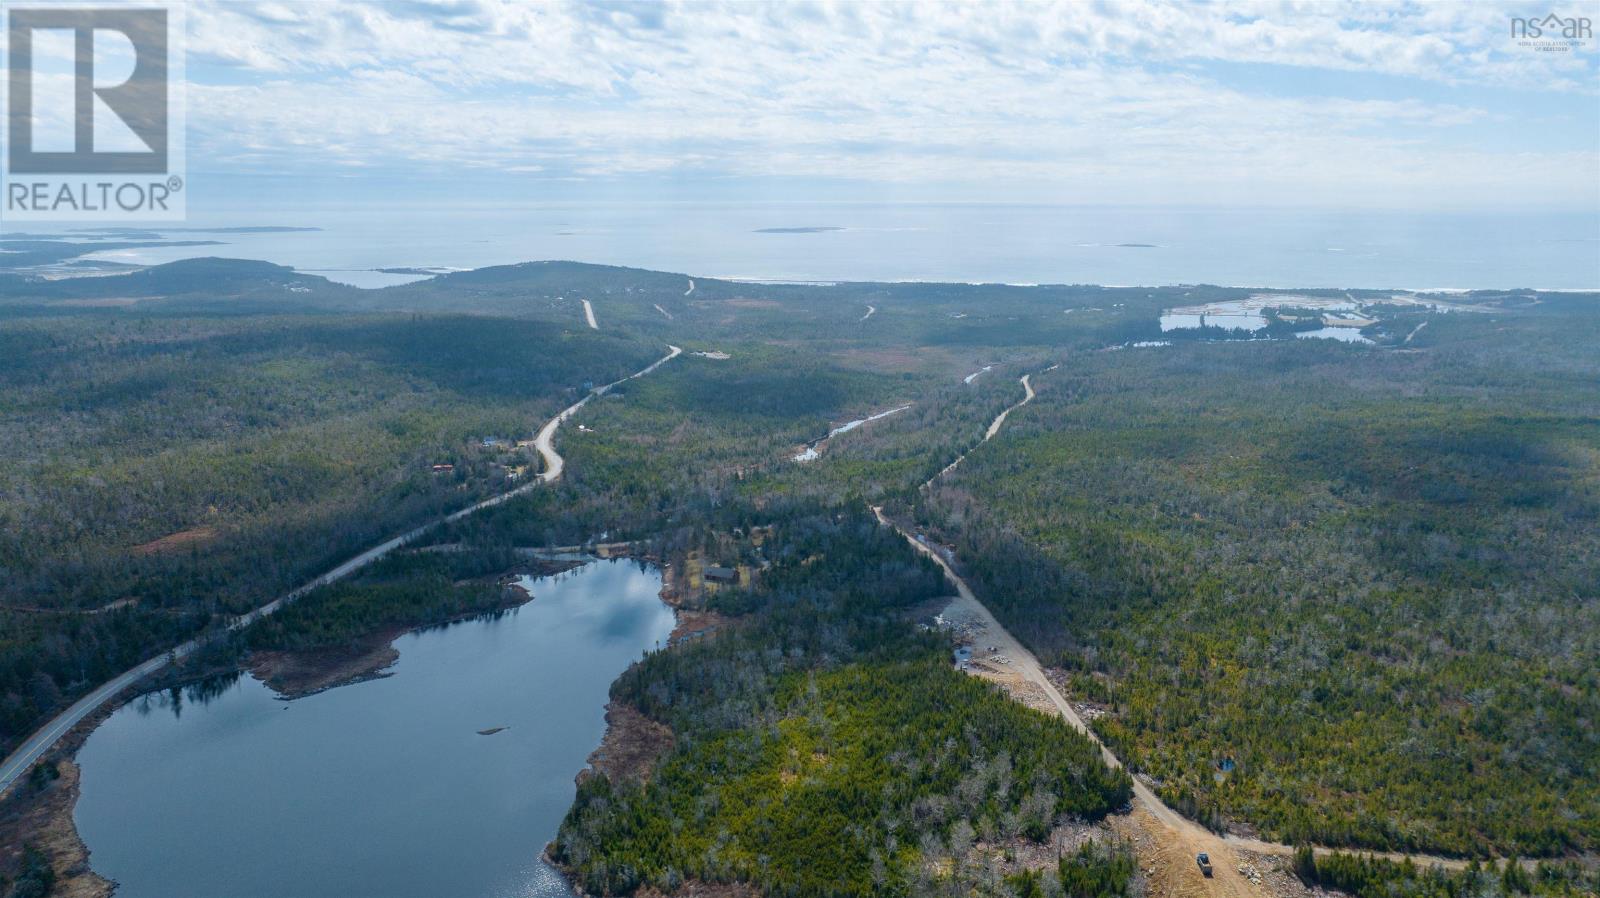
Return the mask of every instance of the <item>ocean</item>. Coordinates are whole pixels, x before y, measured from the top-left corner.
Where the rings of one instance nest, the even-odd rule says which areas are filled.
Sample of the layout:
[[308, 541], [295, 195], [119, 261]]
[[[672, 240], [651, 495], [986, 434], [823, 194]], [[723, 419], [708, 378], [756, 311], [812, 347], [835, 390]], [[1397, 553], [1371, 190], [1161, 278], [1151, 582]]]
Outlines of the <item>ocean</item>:
[[322, 228], [315, 232], [171, 236], [223, 240], [224, 246], [138, 250], [107, 254], [103, 257], [146, 264], [201, 254], [263, 259], [368, 287], [406, 279], [374, 273], [370, 269], [400, 267], [470, 268], [527, 261], [561, 259], [658, 269], [708, 277], [811, 281], [865, 280], [1158, 285], [1197, 283], [1244, 286], [1434, 289], [1499, 288], [1600, 289], [1600, 213], [1430, 213], [1244, 208], [1077, 207], [1060, 205], [614, 202], [503, 206], [240, 209], [192, 213], [186, 227], [294, 226]]

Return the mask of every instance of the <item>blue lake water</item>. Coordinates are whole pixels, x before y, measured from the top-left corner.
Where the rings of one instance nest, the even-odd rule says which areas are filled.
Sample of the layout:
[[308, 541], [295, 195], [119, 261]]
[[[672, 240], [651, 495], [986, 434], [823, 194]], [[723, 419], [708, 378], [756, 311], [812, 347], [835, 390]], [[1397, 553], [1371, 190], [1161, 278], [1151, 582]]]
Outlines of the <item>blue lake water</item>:
[[[659, 573], [619, 560], [593, 562], [565, 575], [529, 581], [535, 599], [511, 613], [402, 636], [394, 675], [286, 702], [251, 678], [243, 677], [204, 702], [156, 694], [119, 709], [93, 733], [79, 753], [83, 785], [75, 817], [95, 871], [119, 883], [118, 898], [440, 898], [545, 898], [572, 894], [556, 872], [539, 859], [574, 795], [574, 778], [600, 740], [609, 685], [629, 664], [668, 638], [674, 614], [659, 601]], [[478, 730], [508, 727], [487, 737]]]
[[[191, 214], [188, 227], [270, 225], [322, 227], [318, 233], [220, 235], [226, 246], [132, 251], [110, 257], [145, 263], [205, 254], [264, 259], [370, 287], [405, 279], [358, 270], [386, 267], [475, 267], [554, 258], [634, 266], [706, 276], [802, 280], [905, 280], [1154, 285], [1197, 283], [1268, 287], [1509, 288], [1591, 289], [1600, 287], [1600, 213], [1434, 213], [1222, 208], [1090, 207], [972, 204], [610, 202], [476, 207], [255, 208]], [[839, 228], [812, 232], [768, 233], [772, 228]]]

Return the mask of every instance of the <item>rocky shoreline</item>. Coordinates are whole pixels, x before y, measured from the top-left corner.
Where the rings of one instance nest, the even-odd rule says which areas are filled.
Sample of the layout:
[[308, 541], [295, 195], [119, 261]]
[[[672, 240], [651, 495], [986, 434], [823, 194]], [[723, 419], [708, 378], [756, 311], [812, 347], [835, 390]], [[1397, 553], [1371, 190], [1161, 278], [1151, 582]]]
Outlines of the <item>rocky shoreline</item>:
[[614, 781], [644, 782], [649, 779], [660, 759], [670, 752], [676, 743], [676, 737], [670, 728], [647, 717], [631, 706], [614, 702], [607, 703], [605, 717], [607, 725], [600, 745], [587, 757], [588, 766], [577, 774], [576, 781], [580, 784], [592, 776], [602, 774]]
[[277, 650], [258, 650], [249, 654], [247, 672], [271, 688], [286, 700], [298, 699], [342, 686], [387, 677], [400, 654], [393, 644], [399, 637], [416, 628], [392, 627], [366, 635], [352, 645], [323, 649], [281, 651]]

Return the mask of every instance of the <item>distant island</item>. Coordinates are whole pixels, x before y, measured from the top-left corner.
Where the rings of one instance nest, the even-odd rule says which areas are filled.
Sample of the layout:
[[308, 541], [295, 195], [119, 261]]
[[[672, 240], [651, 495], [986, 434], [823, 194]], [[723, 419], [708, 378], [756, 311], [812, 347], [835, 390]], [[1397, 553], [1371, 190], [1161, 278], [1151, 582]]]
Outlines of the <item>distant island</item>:
[[840, 231], [847, 230], [843, 227], [825, 226], [819, 227], [780, 227], [756, 229], [754, 233], [787, 234], [798, 234]]
[[1159, 248], [1158, 245], [1145, 243], [1121, 243], [1113, 245], [1116, 247], [1121, 248]]
[[[223, 245], [222, 241], [210, 240], [167, 241], [159, 239], [160, 235], [143, 236], [132, 232], [114, 239], [86, 242], [37, 237], [27, 239], [8, 234], [0, 235], [0, 272], [41, 274], [46, 266], [58, 271], [67, 264], [88, 269], [81, 261], [73, 261], [92, 253], [135, 249], [213, 246]], [[104, 265], [94, 265], [97, 270], [106, 270]]]
[[[107, 226], [78, 228], [52, 234], [38, 234], [26, 232], [0, 232], [0, 272], [20, 273], [37, 272], [48, 267], [58, 275], [72, 268], [81, 271], [112, 271], [112, 266], [74, 261], [88, 254], [122, 250], [174, 248], [227, 245], [228, 241], [217, 239], [194, 239], [203, 235], [215, 237], [254, 234], [320, 232], [322, 228], [281, 226], [191, 227], [159, 227], [145, 228]], [[124, 263], [118, 263], [123, 267], [143, 267]], [[171, 239], [177, 236], [191, 239]]]

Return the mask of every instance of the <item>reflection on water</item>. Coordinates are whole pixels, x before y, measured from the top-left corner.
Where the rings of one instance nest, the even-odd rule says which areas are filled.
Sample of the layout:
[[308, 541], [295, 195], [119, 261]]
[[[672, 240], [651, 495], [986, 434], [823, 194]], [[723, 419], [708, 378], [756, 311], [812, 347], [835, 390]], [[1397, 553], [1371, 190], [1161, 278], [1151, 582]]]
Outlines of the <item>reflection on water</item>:
[[1313, 309], [1323, 313], [1338, 313], [1351, 311], [1358, 307], [1354, 299], [1293, 294], [1256, 294], [1244, 299], [1219, 301], [1205, 304], [1168, 310], [1160, 316], [1161, 331], [1191, 328], [1215, 327], [1253, 331], [1265, 328], [1270, 324], [1264, 312], [1268, 309]]
[[186, 703], [204, 705], [225, 694], [232, 689], [242, 675], [240, 671], [231, 671], [204, 678], [198, 682], [179, 687], [175, 686], [163, 691], [147, 693], [132, 701], [129, 706], [140, 716], [147, 716], [153, 713], [162, 712], [170, 713], [174, 718], [181, 718]]
[[1350, 327], [1324, 327], [1316, 330], [1295, 332], [1295, 337], [1300, 338], [1322, 338], [1339, 340], [1344, 342], [1370, 344], [1374, 341], [1362, 335], [1358, 329]]
[[535, 599], [511, 613], [402, 636], [394, 675], [285, 702], [252, 678], [232, 676], [143, 697], [114, 713], [89, 739], [80, 753], [83, 792], [75, 815], [96, 871], [119, 882], [118, 898], [281, 898], [570, 896], [564, 881], [539, 858], [571, 801], [574, 777], [600, 739], [609, 684], [632, 662], [667, 639], [673, 613], [659, 601], [660, 577], [654, 570], [620, 560], [594, 562], [567, 574], [527, 581]]
[[1188, 328], [1217, 327], [1228, 329], [1258, 330], [1266, 327], [1268, 322], [1261, 313], [1246, 311], [1229, 312], [1224, 310], [1218, 312], [1184, 313], [1173, 312], [1160, 315], [1160, 326], [1162, 331]]
[[[1302, 323], [1323, 323], [1321, 328], [1295, 332], [1294, 337], [1334, 339], [1345, 342], [1370, 344], [1374, 342], [1360, 333], [1360, 328], [1375, 323], [1376, 317], [1367, 317], [1363, 306], [1347, 294], [1344, 298], [1290, 294], [1257, 294], [1244, 299], [1220, 301], [1207, 304], [1166, 310], [1159, 316], [1160, 331], [1168, 332], [1207, 327], [1244, 330], [1254, 334], [1269, 327], [1268, 310], [1273, 310], [1287, 321]], [[1414, 296], [1396, 294], [1388, 303], [1426, 307], [1437, 304]]]

